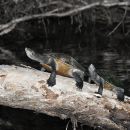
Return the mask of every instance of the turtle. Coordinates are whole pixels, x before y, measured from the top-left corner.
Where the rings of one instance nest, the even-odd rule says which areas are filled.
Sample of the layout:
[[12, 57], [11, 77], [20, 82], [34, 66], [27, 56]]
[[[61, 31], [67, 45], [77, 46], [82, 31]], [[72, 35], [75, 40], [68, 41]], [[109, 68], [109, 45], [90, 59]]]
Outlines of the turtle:
[[35, 52], [29, 48], [25, 48], [25, 51], [28, 57], [33, 60], [39, 62], [42, 66], [43, 68], [49, 72], [50, 72], [50, 75], [47, 81], [48, 86], [53, 87], [55, 84], [56, 86], [56, 76], [57, 74], [62, 76], [74, 78], [76, 82], [76, 85], [78, 89], [82, 90], [83, 86], [83, 82], [85, 74], [86, 74], [85, 72], [85, 68], [81, 65], [72, 57], [66, 54], [60, 53], [55, 53], [49, 52], [51, 53], [45, 53], [41, 55]]
[[124, 101], [124, 95], [125, 97], [124, 93], [124, 89], [116, 86], [111, 83], [107, 81], [96, 72], [96, 69], [94, 65], [92, 64], [88, 67], [89, 77], [88, 82], [90, 83], [92, 81], [99, 86], [98, 91], [96, 93], [100, 95], [104, 94], [103, 93], [103, 90], [104, 88], [111, 91], [115, 92], [117, 95], [117, 99], [121, 101]]

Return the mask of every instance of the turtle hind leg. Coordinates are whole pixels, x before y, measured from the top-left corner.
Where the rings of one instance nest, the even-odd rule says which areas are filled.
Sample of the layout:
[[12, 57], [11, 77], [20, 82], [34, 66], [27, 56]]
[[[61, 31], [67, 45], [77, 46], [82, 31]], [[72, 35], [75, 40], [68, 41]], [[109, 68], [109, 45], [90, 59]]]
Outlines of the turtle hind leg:
[[49, 78], [47, 81], [48, 86], [52, 86], [51, 87], [55, 85], [56, 83], [56, 64], [54, 59], [52, 57], [51, 59], [50, 57], [48, 65], [49, 64], [51, 66], [52, 70]]
[[74, 71], [73, 74], [73, 76], [76, 82], [76, 85], [81, 91], [83, 87], [83, 77], [82, 79], [81, 75], [79, 71]]
[[99, 85], [98, 91], [96, 92], [94, 93], [96, 93], [95, 96], [99, 98], [101, 98], [103, 93], [104, 81], [101, 77], [97, 80], [97, 82]]

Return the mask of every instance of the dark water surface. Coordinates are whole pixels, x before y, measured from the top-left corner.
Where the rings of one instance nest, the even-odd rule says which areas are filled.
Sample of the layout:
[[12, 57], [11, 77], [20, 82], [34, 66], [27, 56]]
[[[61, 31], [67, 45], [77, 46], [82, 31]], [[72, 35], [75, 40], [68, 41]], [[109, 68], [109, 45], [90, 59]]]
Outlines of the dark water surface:
[[[77, 25], [73, 25], [68, 21], [64, 26], [64, 22], [59, 22], [61, 23], [55, 22], [55, 25], [50, 23], [46, 26], [47, 30], [43, 25], [39, 27], [33, 26], [34, 23], [35, 26], [35, 22], [30, 25], [31, 24], [24, 24], [27, 28], [22, 29], [22, 26], [10, 33], [1, 37], [0, 40], [0, 64], [15, 64], [17, 65], [22, 64], [29, 65], [38, 69], [40, 69], [40, 65], [36, 62], [29, 59], [27, 57], [24, 50], [25, 47], [29, 47], [37, 52], [42, 54], [42, 53], [50, 51], [51, 52], [55, 52], [68, 54], [76, 59], [81, 65], [87, 69], [90, 64], [94, 64], [99, 72], [103, 72], [102, 74], [106, 73], [107, 75], [105, 78], [112, 80], [111, 77], [114, 77], [115, 81], [112, 82], [117, 86], [125, 88], [125, 94], [130, 96], [130, 40], [130, 36], [124, 34], [121, 29], [120, 29], [111, 36], [106, 36], [111, 29], [107, 29], [106, 25], [102, 26], [99, 25], [94, 27], [88, 24], [86, 27], [81, 27], [81, 28]], [[8, 114], [4, 114], [11, 111], [15, 116], [11, 118], [16, 118], [14, 123], [18, 127], [9, 127], [9, 129], [16, 130], [20, 130], [32, 128], [38, 130], [46, 128], [49, 130], [52, 128], [54, 129], [52, 130], [65, 129], [67, 122], [68, 121], [62, 122], [57, 119], [52, 119], [48, 117], [49, 120], [55, 124], [55, 120], [62, 126], [58, 128], [54, 126], [50, 128], [49, 126], [45, 126], [45, 124], [42, 124], [43, 126], [38, 126], [36, 125], [42, 125], [37, 122], [41, 122], [45, 119], [40, 114], [40, 117], [36, 116], [31, 113], [32, 120], [30, 120], [28, 116], [30, 112], [27, 112], [27, 119], [22, 117], [17, 113], [14, 109], [9, 110], [6, 108], [0, 107], [0, 118], [4, 119]], [[17, 118], [21, 118], [24, 122], [17, 125]], [[0, 130], [7, 129], [7, 127], [0, 127]], [[29, 120], [32, 124], [24, 123]], [[27, 124], [27, 127], [23, 126]], [[23, 112], [18, 112], [19, 114]], [[12, 121], [12, 119], [8, 119]], [[31, 122], [33, 121], [36, 123]], [[49, 25], [49, 30], [48, 28]]]

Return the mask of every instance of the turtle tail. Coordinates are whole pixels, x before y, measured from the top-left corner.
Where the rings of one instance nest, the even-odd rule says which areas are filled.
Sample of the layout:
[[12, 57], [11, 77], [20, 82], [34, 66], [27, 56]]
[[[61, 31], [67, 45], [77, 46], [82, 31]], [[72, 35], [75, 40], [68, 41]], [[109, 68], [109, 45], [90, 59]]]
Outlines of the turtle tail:
[[41, 63], [43, 62], [43, 59], [41, 55], [37, 54], [32, 50], [29, 48], [25, 48], [25, 51], [28, 57], [33, 60]]

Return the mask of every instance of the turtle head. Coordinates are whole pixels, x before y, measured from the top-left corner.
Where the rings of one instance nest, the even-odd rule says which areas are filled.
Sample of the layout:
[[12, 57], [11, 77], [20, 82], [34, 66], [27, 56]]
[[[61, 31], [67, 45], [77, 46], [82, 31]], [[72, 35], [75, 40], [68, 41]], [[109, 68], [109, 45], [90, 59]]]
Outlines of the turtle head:
[[29, 48], [25, 48], [25, 51], [28, 57], [31, 59], [41, 63], [43, 62], [42, 56], [40, 56], [40, 55], [35, 53], [34, 51]]
[[48, 56], [44, 54], [45, 55], [41, 55], [36, 53], [32, 50], [29, 48], [25, 48], [25, 51], [27, 55], [29, 58], [42, 64], [44, 63], [48, 63], [49, 57]]
[[29, 58], [34, 60], [35, 52], [29, 48], [25, 48], [25, 51], [27, 55]]

